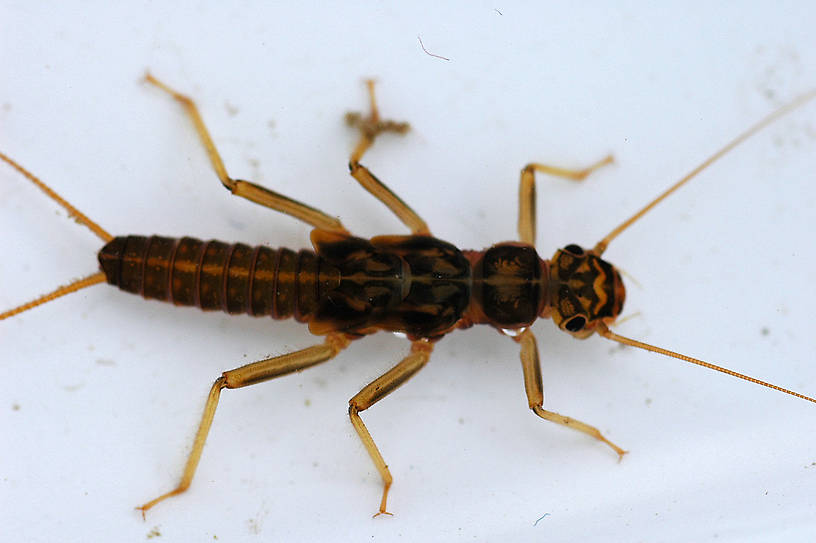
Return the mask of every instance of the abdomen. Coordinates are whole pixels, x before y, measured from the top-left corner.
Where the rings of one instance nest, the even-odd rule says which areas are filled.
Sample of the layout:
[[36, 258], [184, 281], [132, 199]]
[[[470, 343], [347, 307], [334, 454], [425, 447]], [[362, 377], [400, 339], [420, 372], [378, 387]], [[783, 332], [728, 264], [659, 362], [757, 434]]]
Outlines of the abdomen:
[[205, 242], [194, 238], [169, 238], [157, 236], [127, 236], [114, 238], [101, 249], [98, 258], [108, 283], [128, 292], [178, 305], [198, 307], [203, 310], [220, 310], [231, 314], [244, 313], [255, 316], [268, 315], [277, 319], [293, 317], [302, 322], [308, 320], [318, 306], [319, 259], [312, 251], [304, 250], [297, 252], [283, 248], [275, 250], [264, 246], [251, 247], [240, 243], [230, 244], [213, 240]]

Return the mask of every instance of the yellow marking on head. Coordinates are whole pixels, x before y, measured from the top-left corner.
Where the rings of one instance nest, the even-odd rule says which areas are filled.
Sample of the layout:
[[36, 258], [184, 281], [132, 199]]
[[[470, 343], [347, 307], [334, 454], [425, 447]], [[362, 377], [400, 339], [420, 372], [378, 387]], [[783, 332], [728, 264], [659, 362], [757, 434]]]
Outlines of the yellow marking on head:
[[607, 277], [605, 273], [599, 264], [598, 260], [593, 259], [593, 265], [598, 272], [598, 274], [593, 282], [593, 289], [598, 299], [597, 305], [593, 308], [593, 314], [597, 315], [601, 309], [605, 306], [608, 300], [608, 296], [603, 287]]

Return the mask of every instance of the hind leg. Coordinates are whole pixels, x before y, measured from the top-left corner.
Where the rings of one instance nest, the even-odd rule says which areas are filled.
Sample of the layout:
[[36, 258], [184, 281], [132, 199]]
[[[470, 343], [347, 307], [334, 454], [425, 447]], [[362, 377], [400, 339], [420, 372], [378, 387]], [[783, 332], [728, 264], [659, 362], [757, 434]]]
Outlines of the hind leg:
[[333, 358], [350, 343], [351, 339], [341, 334], [329, 334], [324, 343], [298, 351], [259, 361], [225, 372], [214, 382], [210, 390], [201, 420], [193, 442], [193, 446], [182, 474], [181, 480], [176, 488], [138, 507], [144, 517], [145, 512], [166, 499], [183, 493], [190, 486], [198, 465], [215, 413], [222, 390], [239, 388], [255, 384], [288, 374], [300, 371]]
[[253, 202], [289, 215], [319, 229], [342, 233], [348, 233], [339, 220], [301, 202], [292, 199], [254, 183], [248, 181], [230, 178], [227, 171], [194, 101], [187, 96], [176, 91], [148, 73], [145, 77], [145, 81], [161, 89], [169, 94], [180, 103], [191, 118], [201, 141], [205, 148], [211, 163], [223, 185], [233, 194], [247, 199]]

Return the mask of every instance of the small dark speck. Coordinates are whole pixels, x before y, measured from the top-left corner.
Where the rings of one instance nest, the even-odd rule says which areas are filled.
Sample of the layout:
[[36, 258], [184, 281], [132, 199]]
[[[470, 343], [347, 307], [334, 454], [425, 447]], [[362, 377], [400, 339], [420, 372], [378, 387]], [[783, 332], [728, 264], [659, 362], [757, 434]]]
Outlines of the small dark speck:
[[615, 354], [616, 352], [621, 351], [627, 348], [627, 346], [623, 344], [618, 344], [613, 346], [608, 349], [608, 353], [611, 355]]
[[12, 405], [12, 410], [15, 411], [19, 411], [21, 407], [20, 406], [19, 404], [15, 403], [13, 404]]
[[764, 494], [767, 495], [768, 495], [768, 491], [766, 490]]
[[237, 115], [239, 111], [238, 107], [233, 105], [228, 102], [225, 102], [225, 108], [227, 112], [230, 116], [234, 116]]
[[260, 171], [260, 161], [256, 158], [249, 158], [248, 161], [252, 170], [252, 175], [254, 179], [262, 180], [262, 175]]
[[228, 221], [229, 226], [239, 231], [243, 231], [246, 230], [247, 226], [244, 222], [231, 218]]
[[771, 333], [770, 332], [769, 328], [765, 327], [764, 326], [761, 330], [761, 335], [763, 336], [767, 336]]
[[498, 13], [499, 15], [503, 15], [501, 11], [499, 9], [495, 8], [494, 7], [494, 11]]
[[651, 405], [653, 400], [652, 399], [647, 397], [644, 402], [646, 406], [650, 406]]

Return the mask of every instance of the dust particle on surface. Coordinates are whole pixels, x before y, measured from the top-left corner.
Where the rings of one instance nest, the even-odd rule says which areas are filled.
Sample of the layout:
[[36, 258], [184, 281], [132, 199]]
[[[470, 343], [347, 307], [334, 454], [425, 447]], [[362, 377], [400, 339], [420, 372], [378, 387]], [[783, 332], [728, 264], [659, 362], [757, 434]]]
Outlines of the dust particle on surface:
[[[418, 35], [417, 37], [422, 50], [425, 53], [429, 56], [440, 59], [446, 61], [450, 61], [450, 58], [445, 57], [431, 52], [427, 49], [422, 41], [421, 37]], [[348, 117], [347, 120], [348, 122]]]
[[156, 526], [151, 529], [151, 531], [147, 534], [146, 538], [149, 539], [162, 536], [158, 526]]
[[762, 327], [760, 332], [762, 336], [768, 336], [770, 333], [770, 331], [768, 327]]
[[13, 405], [12, 403], [12, 410], [15, 411], [19, 411], [21, 407], [20, 406], [18, 403], [14, 403]]

